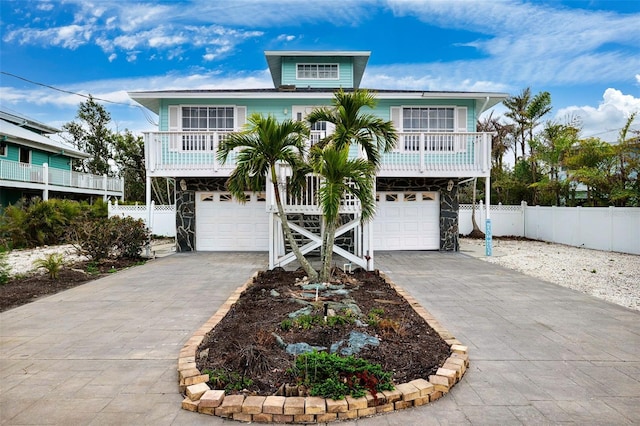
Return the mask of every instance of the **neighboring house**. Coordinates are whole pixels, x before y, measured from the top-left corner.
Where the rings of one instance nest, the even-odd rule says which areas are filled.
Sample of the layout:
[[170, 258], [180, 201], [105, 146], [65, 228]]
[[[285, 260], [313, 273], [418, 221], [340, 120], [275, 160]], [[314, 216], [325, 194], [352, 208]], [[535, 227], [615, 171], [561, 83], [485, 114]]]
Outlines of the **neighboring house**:
[[[215, 159], [218, 145], [227, 133], [240, 130], [251, 113], [270, 114], [279, 119], [303, 120], [314, 107], [330, 105], [336, 89], [352, 90], [359, 87], [370, 53], [358, 51], [266, 51], [265, 55], [274, 84], [271, 89], [209, 90], [169, 90], [128, 93], [131, 98], [159, 115], [159, 130], [145, 133], [146, 177], [168, 177], [176, 179], [176, 242], [178, 251], [269, 251], [271, 268], [295, 260], [284, 241], [269, 185], [263, 193], [246, 193], [246, 204], [233, 201], [225, 186], [225, 181], [234, 168], [233, 162], [222, 164]], [[341, 210], [343, 221], [334, 251], [356, 265], [372, 269], [374, 250], [458, 250], [458, 182], [471, 177], [490, 177], [491, 134], [475, 132], [476, 120], [481, 113], [506, 98], [508, 94], [477, 92], [439, 92], [408, 90], [376, 90], [377, 107], [371, 112], [386, 120], [392, 120], [399, 134], [398, 147], [384, 156], [376, 181], [377, 211], [372, 223], [361, 224], [359, 206], [346, 199]], [[321, 246], [320, 211], [315, 198], [316, 180], [310, 176], [306, 196], [296, 200], [288, 199], [285, 207], [306, 253]], [[319, 123], [312, 128], [310, 144], [331, 132], [330, 125]], [[281, 170], [281, 178], [285, 178], [287, 170]]]
[[47, 135], [58, 133], [60, 130], [28, 118], [12, 113], [0, 110], [0, 208], [13, 204], [22, 198], [38, 197], [45, 200], [52, 198], [62, 198], [85, 199], [101, 197], [105, 200], [109, 197], [123, 197], [123, 179], [72, 172], [72, 160], [88, 159], [89, 155], [63, 143], [50, 139]]

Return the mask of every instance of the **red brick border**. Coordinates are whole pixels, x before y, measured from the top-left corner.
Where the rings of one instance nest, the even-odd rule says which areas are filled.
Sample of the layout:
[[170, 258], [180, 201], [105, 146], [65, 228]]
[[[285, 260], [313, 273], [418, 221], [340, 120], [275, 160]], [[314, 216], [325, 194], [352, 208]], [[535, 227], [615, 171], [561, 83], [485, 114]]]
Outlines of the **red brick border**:
[[252, 276], [245, 284], [238, 288], [211, 318], [197, 330], [180, 351], [178, 366], [180, 391], [185, 395], [181, 408], [191, 411], [247, 422], [276, 423], [321, 423], [370, 416], [381, 413], [423, 405], [440, 398], [446, 393], [461, 379], [469, 365], [468, 347], [464, 346], [409, 294], [390, 280], [384, 273], [379, 273], [391, 287], [410, 304], [415, 311], [450, 345], [451, 355], [437, 371], [435, 375], [430, 375], [428, 379], [419, 379], [396, 385], [394, 391], [384, 391], [375, 398], [369, 394], [360, 398], [347, 397], [343, 400], [335, 400], [316, 397], [255, 396], [233, 395], [226, 395], [224, 390], [211, 390], [206, 383], [209, 379], [209, 375], [203, 374], [197, 369], [195, 359], [197, 349], [207, 333], [215, 327], [237, 301], [242, 293], [253, 283], [257, 273]]

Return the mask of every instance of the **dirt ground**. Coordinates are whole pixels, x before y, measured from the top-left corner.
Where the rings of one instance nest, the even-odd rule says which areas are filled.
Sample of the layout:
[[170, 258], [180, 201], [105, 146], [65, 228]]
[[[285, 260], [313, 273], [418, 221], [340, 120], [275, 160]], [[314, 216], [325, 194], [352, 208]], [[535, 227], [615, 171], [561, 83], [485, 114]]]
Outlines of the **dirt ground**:
[[5, 284], [0, 286], [0, 312], [26, 304], [46, 296], [77, 286], [140, 263], [145, 261], [142, 259], [121, 259], [106, 261], [95, 266], [86, 261], [64, 266], [57, 279], [52, 279], [48, 274], [39, 272], [25, 276], [21, 276], [11, 279]]
[[[290, 272], [278, 268], [273, 271], [262, 272], [225, 317], [205, 338], [197, 354], [197, 365], [200, 371], [222, 369], [235, 371], [240, 377], [250, 378], [253, 383], [246, 391], [260, 395], [271, 395], [284, 385], [294, 384], [295, 379], [288, 370], [294, 363], [294, 355], [289, 354], [278, 340], [276, 334], [287, 344], [305, 342], [312, 346], [330, 347], [334, 343], [347, 340], [352, 329], [380, 338], [379, 346], [368, 346], [356, 356], [381, 365], [385, 371], [392, 372], [394, 383], [402, 383], [419, 378], [428, 378], [449, 355], [449, 347], [433, 329], [376, 273], [359, 270], [351, 274], [340, 273], [334, 283], [348, 290], [348, 295], [324, 295], [320, 293], [317, 302], [313, 290], [304, 290], [296, 280], [305, 276], [302, 271]], [[380, 312], [378, 326], [365, 326], [352, 323], [331, 326], [324, 322], [307, 329], [295, 325], [284, 331], [281, 324], [293, 322], [289, 314], [306, 306], [311, 306], [312, 315], [323, 316], [325, 303], [347, 303], [349, 307], [335, 314], [355, 314], [359, 310], [357, 318], [366, 323], [371, 312]]]

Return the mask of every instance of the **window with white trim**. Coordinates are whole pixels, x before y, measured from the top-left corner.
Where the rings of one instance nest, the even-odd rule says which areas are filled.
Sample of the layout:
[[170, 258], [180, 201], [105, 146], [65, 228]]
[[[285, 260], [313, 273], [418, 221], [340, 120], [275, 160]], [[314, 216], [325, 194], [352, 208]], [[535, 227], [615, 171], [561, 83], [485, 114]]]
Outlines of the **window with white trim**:
[[451, 107], [404, 107], [402, 110], [402, 120], [403, 132], [412, 133], [417, 133], [414, 135], [405, 135], [403, 139], [405, 151], [418, 151], [420, 148], [421, 134], [424, 134], [425, 151], [454, 151], [454, 139], [453, 135], [430, 135], [425, 133], [432, 133], [454, 132], [455, 128], [455, 108]]
[[337, 80], [339, 77], [339, 69], [338, 64], [308, 64], [298, 63], [296, 70], [296, 79], [308, 79], [331, 80]]
[[[169, 130], [185, 132], [178, 138], [172, 138], [171, 144], [172, 150], [187, 151], [213, 151], [217, 142], [227, 133], [237, 130], [243, 123], [246, 112], [245, 107], [223, 106], [169, 106]], [[210, 132], [219, 132], [217, 135]]]
[[401, 151], [452, 152], [463, 152], [467, 150], [467, 139], [465, 135], [468, 131], [467, 126], [467, 107], [459, 106], [395, 106], [390, 109], [391, 120], [399, 133], [399, 143], [397, 149]]

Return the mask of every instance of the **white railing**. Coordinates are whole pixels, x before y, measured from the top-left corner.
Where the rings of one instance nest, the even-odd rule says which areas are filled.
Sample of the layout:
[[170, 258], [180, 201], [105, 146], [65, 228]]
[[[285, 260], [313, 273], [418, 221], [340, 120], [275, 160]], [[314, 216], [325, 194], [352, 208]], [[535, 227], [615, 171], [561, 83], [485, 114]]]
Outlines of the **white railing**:
[[[640, 207], [576, 207], [530, 206], [523, 202], [520, 206], [491, 205], [490, 213], [493, 236], [517, 236], [586, 248], [627, 253], [640, 255]], [[471, 205], [460, 205], [459, 222], [459, 234], [468, 235], [471, 231]], [[486, 213], [485, 206], [480, 203], [476, 206], [476, 222], [484, 232]]]
[[[488, 176], [490, 169], [491, 133], [439, 132], [431, 133], [399, 133], [397, 150], [384, 154], [379, 172], [379, 176], [408, 176], [459, 177]], [[236, 153], [232, 152], [224, 165], [217, 160], [218, 147], [227, 132], [146, 132], [145, 137], [145, 150], [147, 161], [147, 172], [152, 176], [228, 176], [235, 167]], [[323, 131], [313, 131], [308, 145], [316, 143], [327, 134]]]
[[384, 155], [379, 175], [402, 175], [403, 173], [416, 172], [426, 175], [437, 176], [488, 176], [490, 170], [491, 134], [482, 132], [471, 133], [459, 132], [440, 132], [436, 133], [399, 133], [397, 149]]
[[218, 148], [220, 143], [229, 132], [148, 132], [144, 134], [147, 172], [152, 176], [174, 176], [178, 174], [182, 176], [207, 176], [221, 171], [228, 175], [235, 168], [235, 152], [230, 153], [226, 164], [221, 164], [217, 159]]
[[46, 164], [41, 166], [5, 160], [0, 160], [0, 179], [7, 180], [40, 184], [51, 187], [53, 186], [84, 189], [96, 191], [103, 191], [111, 193], [120, 193], [111, 195], [121, 196], [124, 190], [124, 183], [123, 179], [76, 172], [48, 167]]

